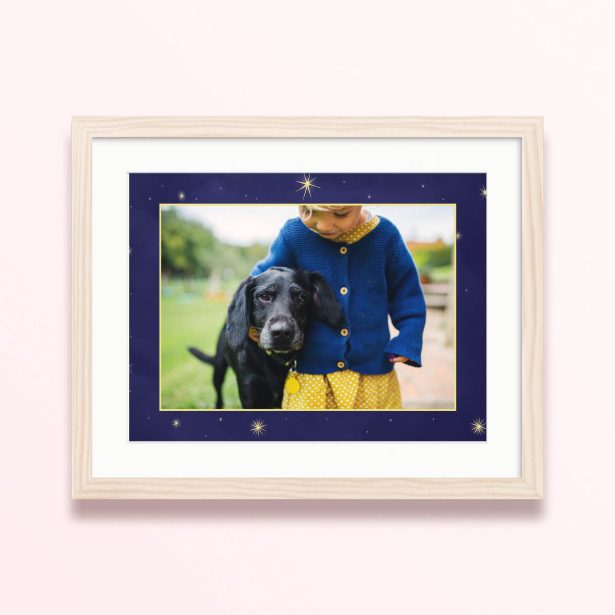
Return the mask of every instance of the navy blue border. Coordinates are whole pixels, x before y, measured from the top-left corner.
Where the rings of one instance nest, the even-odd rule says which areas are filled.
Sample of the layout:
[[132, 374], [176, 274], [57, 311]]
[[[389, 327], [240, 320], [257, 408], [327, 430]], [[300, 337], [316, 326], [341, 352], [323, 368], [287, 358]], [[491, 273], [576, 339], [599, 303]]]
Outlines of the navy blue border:
[[[486, 423], [486, 196], [486, 175], [473, 173], [385, 174], [334, 174], [313, 172], [321, 189], [312, 191], [312, 203], [457, 203], [457, 231], [461, 236], [457, 243], [457, 409], [453, 412], [396, 412], [224, 411], [180, 412], [159, 411], [159, 204], [179, 202], [181, 193], [184, 203], [222, 204], [229, 203], [301, 203], [302, 193], [295, 191], [304, 174], [203, 174], [131, 173], [129, 177], [130, 311], [130, 367], [129, 424], [131, 441], [225, 440], [310, 441], [443, 441], [486, 440], [486, 431], [475, 434], [471, 424], [477, 419]], [[259, 437], [251, 432], [253, 420], [266, 422], [266, 430]]]

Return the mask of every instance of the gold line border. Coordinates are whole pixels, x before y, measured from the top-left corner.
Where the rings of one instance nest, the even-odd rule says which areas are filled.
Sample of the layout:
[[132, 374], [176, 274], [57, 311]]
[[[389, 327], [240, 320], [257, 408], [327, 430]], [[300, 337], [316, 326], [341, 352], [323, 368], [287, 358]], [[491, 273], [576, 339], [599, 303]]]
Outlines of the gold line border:
[[159, 231], [158, 253], [159, 275], [159, 406], [158, 412], [272, 412], [325, 412], [403, 412], [407, 413], [424, 412], [457, 412], [457, 406], [457, 253], [457, 203], [348, 203], [347, 206], [370, 206], [429, 207], [440, 206], [453, 207], [454, 220], [453, 239], [454, 284], [453, 301], [454, 343], [454, 388], [453, 409], [441, 408], [361, 409], [352, 410], [348, 409], [337, 410], [317, 409], [295, 410], [274, 409], [212, 408], [194, 408], [178, 409], [162, 408], [162, 362], [161, 358], [162, 336], [162, 303], [161, 252], [161, 220], [163, 207], [206, 207], [210, 206], [221, 207], [231, 206], [254, 207], [298, 207], [297, 203], [188, 203], [181, 202], [177, 203], [158, 203]]

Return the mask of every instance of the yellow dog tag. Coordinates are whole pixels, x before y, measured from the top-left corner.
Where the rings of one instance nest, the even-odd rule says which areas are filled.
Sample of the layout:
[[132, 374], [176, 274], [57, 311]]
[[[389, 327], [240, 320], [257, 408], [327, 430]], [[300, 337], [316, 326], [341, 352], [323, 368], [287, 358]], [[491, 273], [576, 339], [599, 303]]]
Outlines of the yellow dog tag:
[[297, 378], [293, 374], [289, 374], [286, 380], [285, 385], [285, 389], [287, 393], [291, 394], [295, 394], [299, 392], [301, 388], [301, 386]]

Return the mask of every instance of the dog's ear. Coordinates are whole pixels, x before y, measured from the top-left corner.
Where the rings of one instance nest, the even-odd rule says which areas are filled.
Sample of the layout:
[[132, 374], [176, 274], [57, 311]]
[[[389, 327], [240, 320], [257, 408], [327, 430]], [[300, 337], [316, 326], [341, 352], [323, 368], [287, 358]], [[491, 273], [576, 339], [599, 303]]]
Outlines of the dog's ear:
[[229, 345], [233, 350], [237, 350], [247, 338], [252, 304], [252, 292], [254, 284], [252, 277], [247, 277], [240, 285], [234, 296], [228, 309], [227, 330], [227, 337]]
[[311, 271], [308, 275], [312, 291], [313, 303], [313, 315], [324, 323], [336, 328], [341, 326], [344, 321], [344, 316], [342, 307], [330, 286], [326, 281], [321, 274]]

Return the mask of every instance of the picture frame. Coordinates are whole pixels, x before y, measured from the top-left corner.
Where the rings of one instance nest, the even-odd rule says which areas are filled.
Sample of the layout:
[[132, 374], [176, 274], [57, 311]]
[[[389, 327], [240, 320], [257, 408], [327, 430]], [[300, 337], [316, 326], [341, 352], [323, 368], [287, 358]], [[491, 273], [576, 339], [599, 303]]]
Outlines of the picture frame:
[[[72, 461], [72, 497], [78, 499], [136, 498], [219, 499], [539, 499], [543, 497], [543, 219], [542, 201], [543, 121], [540, 117], [76, 117], [72, 124]], [[153, 442], [127, 442], [127, 416], [115, 422], [115, 427], [99, 427], [93, 417], [93, 395], [106, 383], [117, 382], [112, 373], [101, 373], [96, 361], [100, 347], [93, 342], [92, 312], [103, 308], [111, 314], [128, 311], [123, 299], [102, 298], [92, 281], [107, 276], [107, 258], [95, 261], [102, 249], [107, 257], [118, 252], [119, 240], [113, 240], [113, 220], [105, 242], [96, 244], [95, 235], [102, 227], [99, 208], [94, 207], [96, 191], [106, 188], [96, 175], [105, 158], [98, 145], [125, 145], [131, 152], [123, 169], [114, 171], [126, 198], [113, 201], [128, 214], [128, 192], [125, 173], [155, 169], [157, 164], [147, 149], [174, 147], [196, 165], [189, 171], [207, 172], [206, 159], [194, 147], [216, 145], [224, 154], [217, 170], [222, 169], [240, 143], [245, 145], [247, 160], [253, 162], [243, 170], [262, 169], [262, 159], [249, 152], [256, 143], [291, 145], [300, 155], [318, 145], [321, 156], [332, 143], [361, 144], [365, 151], [391, 147], [391, 157], [408, 173], [416, 170], [395, 147], [405, 145], [433, 150], [433, 157], [426, 156], [424, 164], [436, 164], [439, 145], [446, 142], [462, 157], [474, 145], [508, 142], [518, 150], [518, 202], [511, 214], [519, 217], [519, 259], [503, 254], [501, 262], [518, 269], [519, 286], [514, 292], [519, 304], [511, 311], [519, 314], [519, 385], [490, 386], [496, 402], [486, 410], [497, 416], [497, 400], [513, 395], [518, 397], [519, 428], [506, 435], [517, 448], [518, 470], [491, 474], [488, 466], [468, 477], [435, 469], [420, 475], [420, 449], [398, 445], [393, 456], [399, 462], [410, 449], [417, 469], [411, 476], [398, 469], [387, 476], [381, 466], [378, 475], [354, 475], [351, 467], [338, 476], [310, 474], [309, 465], [294, 474], [275, 476], [270, 461], [264, 462], [258, 476], [233, 472], [230, 464], [224, 474], [183, 473], [178, 465], [143, 471], [112, 455], [103, 472], [96, 469], [97, 442], [112, 430], [116, 431], [109, 439], [122, 440], [135, 456], [151, 454]], [[189, 463], [202, 452], [223, 458], [226, 442], [173, 442], [159, 450], [176, 451]], [[305, 443], [270, 442], [273, 458], [305, 450]], [[437, 442], [433, 455], [453, 458], [465, 443]], [[378, 451], [374, 456], [386, 456], [394, 444], [367, 442], [361, 451]], [[325, 450], [349, 452], [356, 443], [328, 442]], [[232, 449], [245, 456], [255, 455], [261, 442], [247, 442], [243, 448]], [[117, 267], [127, 269], [129, 259], [122, 257]], [[481, 442], [465, 446], [480, 450]]]

